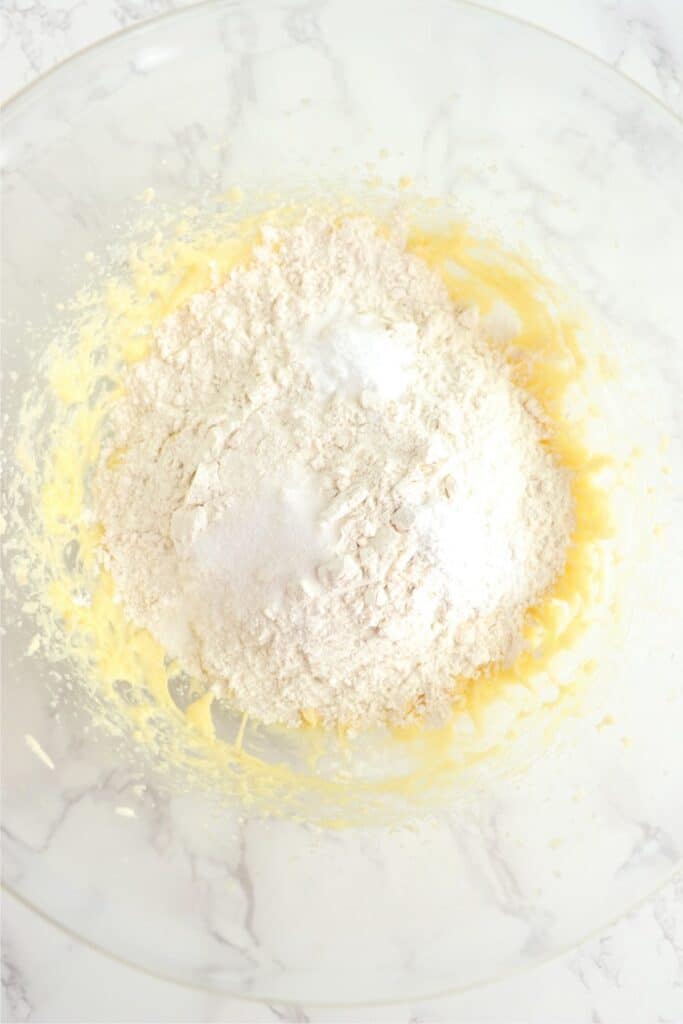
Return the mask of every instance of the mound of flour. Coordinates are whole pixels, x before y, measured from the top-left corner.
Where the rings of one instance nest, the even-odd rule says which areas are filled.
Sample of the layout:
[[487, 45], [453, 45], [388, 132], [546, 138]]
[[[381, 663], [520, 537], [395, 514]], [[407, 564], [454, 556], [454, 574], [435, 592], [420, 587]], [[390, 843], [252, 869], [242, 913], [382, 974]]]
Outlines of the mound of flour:
[[443, 713], [457, 694], [458, 678], [512, 657], [520, 645], [524, 616], [561, 571], [573, 521], [569, 477], [543, 446], [544, 423], [533, 403], [514, 385], [502, 358], [483, 341], [473, 312], [454, 309], [439, 278], [396, 237], [379, 234], [370, 219], [348, 219], [339, 226], [312, 215], [293, 228], [266, 228], [249, 264], [234, 270], [218, 288], [198, 295], [159, 327], [151, 357], [127, 370], [126, 394], [116, 406], [110, 443], [98, 469], [93, 510], [104, 527], [101, 555], [131, 619], [150, 630], [187, 669], [257, 720], [295, 724], [313, 715], [326, 724], [401, 721], [416, 713]]

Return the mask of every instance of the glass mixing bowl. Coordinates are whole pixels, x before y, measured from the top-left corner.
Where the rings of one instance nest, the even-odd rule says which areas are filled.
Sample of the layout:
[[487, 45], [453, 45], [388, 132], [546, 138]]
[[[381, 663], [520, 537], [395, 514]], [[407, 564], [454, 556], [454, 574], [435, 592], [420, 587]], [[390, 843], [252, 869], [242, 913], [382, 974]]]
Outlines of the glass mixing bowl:
[[361, 177], [412, 178], [417, 192], [452, 198], [472, 223], [520, 245], [608, 328], [628, 368], [609, 391], [615, 429], [637, 446], [660, 495], [656, 516], [646, 499], [645, 475], [624, 500], [636, 540], [662, 527], [661, 541], [647, 550], [623, 599], [620, 640], [601, 653], [600, 675], [581, 713], [560, 723], [555, 741], [521, 771], [484, 778], [467, 798], [457, 790], [443, 811], [405, 827], [321, 830], [288, 820], [265, 820], [240, 808], [211, 808], [204, 795], [159, 785], [146, 762], [126, 759], [107, 737], [85, 727], [87, 715], [51, 700], [52, 665], [25, 654], [32, 634], [30, 616], [7, 597], [3, 685], [4, 880], [7, 887], [54, 921], [116, 957], [165, 977], [245, 997], [324, 1002], [412, 998], [469, 986], [554, 955], [631, 907], [671, 874], [683, 851], [680, 744], [683, 728], [681, 613], [683, 571], [680, 276], [683, 259], [683, 127], [670, 112], [607, 67], [559, 39], [467, 3], [330, 0], [324, 5], [235, 2], [201, 4], [110, 38], [57, 68], [7, 104], [3, 119], [5, 370], [5, 451], [12, 453], [21, 395], [32, 380], [37, 344], [59, 320], [57, 306], [82, 283], [85, 253], [102, 251], [136, 212], [146, 188], [171, 206], [236, 186], [315, 190], [323, 180], [351, 188]]

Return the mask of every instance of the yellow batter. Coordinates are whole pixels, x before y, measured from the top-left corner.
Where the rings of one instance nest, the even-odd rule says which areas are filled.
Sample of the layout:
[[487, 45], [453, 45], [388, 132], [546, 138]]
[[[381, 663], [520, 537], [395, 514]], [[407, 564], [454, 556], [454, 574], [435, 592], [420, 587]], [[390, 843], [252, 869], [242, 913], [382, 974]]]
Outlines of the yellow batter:
[[[146, 357], [156, 324], [195, 293], [218, 283], [233, 266], [246, 259], [264, 221], [296, 218], [296, 208], [288, 207], [199, 231], [182, 222], [169, 240], [168, 232], [131, 249], [127, 280], [104, 280], [101, 295], [81, 296], [74, 307], [80, 320], [75, 344], [49, 352], [48, 387], [35, 392], [25, 407], [18, 461], [38, 504], [38, 515], [28, 532], [24, 572], [38, 592], [40, 645], [49, 656], [70, 655], [98, 720], [109, 729], [133, 734], [161, 767], [269, 813], [300, 815], [328, 825], [390, 818], [414, 796], [423, 801], [453, 781], [453, 775], [499, 751], [524, 719], [542, 717], [546, 724], [572, 704], [591, 665], [570, 662], [558, 673], [554, 668], [601, 608], [609, 522], [606, 496], [600, 484], [607, 456], [586, 451], [581, 421], [569, 416], [567, 396], [578, 392], [585, 375], [605, 369], [584, 351], [578, 320], [561, 313], [558, 291], [523, 259], [455, 224], [437, 232], [411, 229], [407, 246], [442, 274], [454, 302], [477, 304], [484, 315], [500, 301], [515, 313], [521, 326], [510, 356], [520, 383], [540, 402], [555, 425], [552, 445], [561, 462], [572, 469], [576, 523], [565, 571], [541, 605], [529, 611], [526, 649], [509, 669], [469, 682], [449, 724], [437, 730], [416, 725], [374, 738], [326, 735], [311, 722], [294, 736], [256, 727], [244, 719], [225, 727], [230, 739], [217, 738], [211, 695], [196, 687], [194, 699], [181, 710], [168, 689], [177, 671], [153, 637], [128, 622], [115, 598], [111, 577], [94, 560], [100, 529], [84, 515], [88, 476], [98, 458], [103, 424], [120, 391], [120, 366]], [[394, 766], [373, 781], [356, 776], [358, 750], [368, 759]], [[41, 433], [41, 419], [52, 402], [46, 438]]]

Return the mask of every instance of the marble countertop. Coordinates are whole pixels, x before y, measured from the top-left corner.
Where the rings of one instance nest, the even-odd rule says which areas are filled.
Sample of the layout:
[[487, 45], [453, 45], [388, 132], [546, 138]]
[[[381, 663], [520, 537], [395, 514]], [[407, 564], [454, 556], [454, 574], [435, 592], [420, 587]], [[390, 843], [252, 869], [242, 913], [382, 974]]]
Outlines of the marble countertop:
[[[683, 878], [680, 874], [641, 907], [608, 930], [564, 956], [534, 970], [463, 995], [402, 1007], [374, 1007], [368, 1010], [316, 1009], [297, 1006], [252, 1004], [197, 992], [150, 976], [109, 959], [42, 920], [13, 897], [2, 897], [2, 1019], [10, 1021], [337, 1021], [360, 1020], [409, 1022], [430, 1021], [489, 1022], [500, 1024], [547, 1022], [683, 1022]], [[603, 58], [683, 116], [683, 5], [677, 0], [557, 0], [490, 0], [486, 5], [538, 24]], [[182, 6], [172, 0], [2, 0], [0, 7], [0, 96], [4, 99], [52, 65], [99, 38], [142, 19]]]

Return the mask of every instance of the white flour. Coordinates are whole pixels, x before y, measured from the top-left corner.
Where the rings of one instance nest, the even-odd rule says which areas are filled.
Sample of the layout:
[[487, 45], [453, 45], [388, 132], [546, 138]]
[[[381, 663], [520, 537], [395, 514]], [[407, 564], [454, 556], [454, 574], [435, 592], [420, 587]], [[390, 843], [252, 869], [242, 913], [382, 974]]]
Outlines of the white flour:
[[532, 402], [513, 385], [504, 363], [481, 339], [474, 314], [453, 307], [440, 280], [395, 237], [380, 237], [369, 219], [351, 219], [337, 226], [312, 216], [292, 229], [266, 229], [252, 260], [213, 291], [198, 295], [159, 327], [153, 356], [128, 371], [126, 397], [117, 405], [110, 450], [118, 457], [100, 462], [95, 493], [96, 514], [105, 527], [102, 553], [130, 617], [147, 628], [192, 672], [258, 720], [294, 724], [313, 712], [326, 724], [402, 720], [415, 711], [442, 714], [457, 695], [457, 678], [512, 656], [519, 647], [525, 611], [546, 590], [563, 566], [573, 518], [568, 477], [543, 447], [544, 425]]

